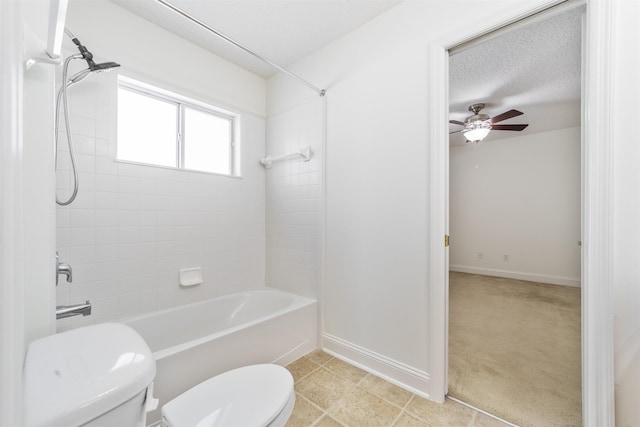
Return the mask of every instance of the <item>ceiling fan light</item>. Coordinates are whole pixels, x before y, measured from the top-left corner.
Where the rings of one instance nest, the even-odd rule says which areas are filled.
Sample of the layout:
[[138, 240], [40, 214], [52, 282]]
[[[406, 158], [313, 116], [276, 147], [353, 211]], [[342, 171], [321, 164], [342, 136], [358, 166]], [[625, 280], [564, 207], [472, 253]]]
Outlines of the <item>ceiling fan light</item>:
[[467, 142], [479, 142], [486, 138], [489, 133], [491, 129], [491, 122], [488, 120], [484, 121], [477, 121], [467, 124], [466, 127], [467, 127], [463, 132]]
[[489, 134], [490, 130], [491, 129], [482, 128], [478, 128], [480, 129], [475, 129], [469, 130], [464, 132], [464, 135], [467, 140], [467, 142], [478, 142], [483, 140]]

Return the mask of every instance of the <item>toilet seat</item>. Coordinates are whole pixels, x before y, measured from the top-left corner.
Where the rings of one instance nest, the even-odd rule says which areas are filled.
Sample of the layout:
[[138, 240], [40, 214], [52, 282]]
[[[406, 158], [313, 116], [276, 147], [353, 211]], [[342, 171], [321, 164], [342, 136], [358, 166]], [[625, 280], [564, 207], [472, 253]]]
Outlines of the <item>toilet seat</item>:
[[292, 376], [284, 367], [271, 364], [262, 364], [243, 367], [224, 373], [203, 382], [175, 398], [162, 407], [163, 426], [172, 427], [211, 427], [215, 426], [232, 427], [263, 427], [285, 424], [276, 422], [280, 418], [287, 419], [291, 413], [295, 399]]

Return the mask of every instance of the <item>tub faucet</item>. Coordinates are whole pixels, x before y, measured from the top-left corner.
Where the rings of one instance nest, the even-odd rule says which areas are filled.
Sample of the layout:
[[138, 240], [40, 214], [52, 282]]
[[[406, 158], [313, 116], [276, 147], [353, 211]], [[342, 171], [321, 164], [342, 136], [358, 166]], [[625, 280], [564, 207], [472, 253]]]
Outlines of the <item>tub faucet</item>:
[[85, 304], [78, 304], [66, 306], [62, 305], [56, 307], [56, 319], [60, 319], [79, 315], [86, 316], [91, 315], [92, 307], [90, 301], [86, 300]]
[[73, 279], [72, 278], [72, 268], [68, 263], [64, 262], [60, 262], [58, 252], [56, 252], [56, 287], [58, 284], [58, 277], [61, 273], [62, 274], [66, 276], [66, 282], [71, 283]]

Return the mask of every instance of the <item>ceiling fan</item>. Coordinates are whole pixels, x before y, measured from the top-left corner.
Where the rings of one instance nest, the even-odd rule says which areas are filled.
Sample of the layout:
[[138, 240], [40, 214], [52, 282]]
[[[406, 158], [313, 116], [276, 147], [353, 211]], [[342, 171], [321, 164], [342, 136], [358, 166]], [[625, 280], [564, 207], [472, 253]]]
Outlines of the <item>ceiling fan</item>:
[[469, 110], [474, 114], [466, 118], [464, 122], [453, 120], [448, 122], [457, 125], [464, 126], [463, 129], [451, 132], [449, 134], [463, 132], [467, 142], [478, 142], [482, 140], [488, 135], [491, 130], [523, 131], [529, 124], [495, 124], [499, 122], [524, 114], [517, 110], [513, 109], [498, 115], [492, 118], [485, 114], [479, 112], [485, 107], [485, 103], [477, 103], [469, 106]]

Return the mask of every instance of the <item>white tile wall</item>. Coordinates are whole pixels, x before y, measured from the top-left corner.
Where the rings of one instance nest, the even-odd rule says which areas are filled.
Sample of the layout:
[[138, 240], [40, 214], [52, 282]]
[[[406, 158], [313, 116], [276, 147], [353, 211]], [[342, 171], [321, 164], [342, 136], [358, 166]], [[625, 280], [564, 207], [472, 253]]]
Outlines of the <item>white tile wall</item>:
[[[74, 280], [71, 285], [61, 280], [57, 290], [57, 304], [78, 303], [90, 298], [94, 313], [87, 317], [77, 317], [57, 321], [58, 331], [90, 323], [119, 319], [142, 313], [187, 303], [231, 292], [264, 286], [265, 264], [265, 173], [258, 161], [264, 154], [265, 120], [241, 113], [241, 138], [242, 178], [236, 178], [123, 163], [114, 161], [116, 150], [115, 130], [116, 74], [92, 76], [69, 90], [71, 117], [76, 156], [80, 173], [80, 192], [74, 204], [57, 209], [57, 246], [61, 259], [72, 264]], [[60, 197], [67, 197], [71, 187], [71, 169], [66, 146], [62, 144], [59, 148], [57, 187]], [[191, 288], [179, 288], [178, 269], [198, 266], [203, 268], [204, 284]]]
[[267, 207], [267, 285], [314, 298], [318, 298], [321, 278], [322, 258], [323, 212], [322, 164], [323, 160], [323, 100], [319, 99], [294, 109], [269, 118], [267, 122], [267, 154], [276, 155], [292, 152], [311, 146], [313, 154], [311, 161], [305, 162], [300, 158], [293, 158], [274, 162], [272, 168], [266, 171]]

